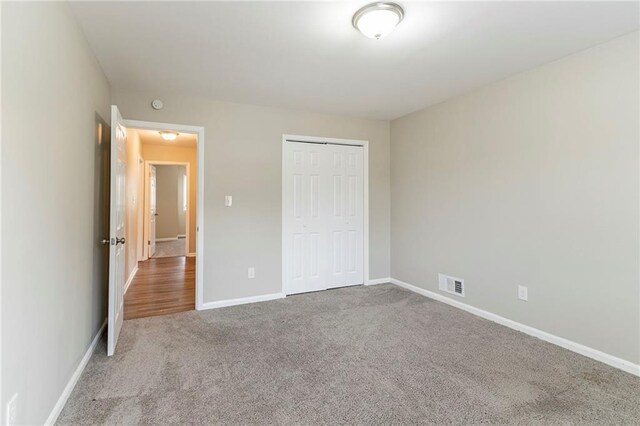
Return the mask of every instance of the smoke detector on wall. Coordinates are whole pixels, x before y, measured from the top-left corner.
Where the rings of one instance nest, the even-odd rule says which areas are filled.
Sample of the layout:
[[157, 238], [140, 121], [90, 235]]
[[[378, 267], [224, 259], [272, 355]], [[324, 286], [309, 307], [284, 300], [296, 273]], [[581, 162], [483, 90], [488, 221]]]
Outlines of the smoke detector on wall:
[[156, 110], [161, 110], [163, 107], [163, 103], [160, 99], [156, 99], [151, 102], [151, 104], [152, 108]]

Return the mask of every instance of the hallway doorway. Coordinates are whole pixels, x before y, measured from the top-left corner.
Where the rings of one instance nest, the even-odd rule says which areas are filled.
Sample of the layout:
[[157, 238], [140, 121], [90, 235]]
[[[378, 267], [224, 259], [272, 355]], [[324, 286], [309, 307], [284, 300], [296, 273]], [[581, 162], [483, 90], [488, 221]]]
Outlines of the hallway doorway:
[[[199, 234], [203, 232], [204, 140], [204, 127], [141, 121], [124, 119], [116, 105], [112, 105], [111, 112], [110, 184], [111, 192], [109, 208], [110, 217], [109, 238], [103, 241], [109, 245], [109, 276], [107, 330], [107, 355], [112, 356], [115, 352], [119, 335], [125, 319], [166, 314], [202, 308], [202, 262], [203, 242]], [[152, 240], [149, 236], [150, 194], [148, 184], [150, 180], [149, 165], [176, 164], [185, 166], [184, 178], [181, 182], [183, 197], [179, 198], [184, 215], [184, 252], [181, 256], [152, 258], [154, 251], [149, 249]], [[180, 231], [176, 228], [175, 232], [178, 241]]]
[[[127, 128], [127, 154], [131, 162], [127, 175], [126, 215], [128, 219], [127, 235], [133, 238], [127, 256], [129, 276], [124, 291], [124, 320], [182, 312], [196, 309], [197, 224], [198, 184], [198, 134], [174, 131], [163, 128], [138, 128], [131, 126]], [[169, 140], [167, 134], [174, 135]]]
[[[143, 254], [143, 259], [183, 256], [188, 255], [195, 231], [191, 224], [191, 215], [195, 202], [194, 197], [190, 197], [191, 189], [191, 166], [196, 167], [195, 154], [195, 149], [185, 144], [182, 154], [186, 154], [186, 162], [158, 161], [146, 161], [145, 202], [144, 232], [147, 240], [147, 252]], [[175, 154], [174, 150], [167, 152], [160, 148], [153, 151], [153, 155], [165, 158], [167, 154]], [[149, 148], [144, 149], [149, 152]]]

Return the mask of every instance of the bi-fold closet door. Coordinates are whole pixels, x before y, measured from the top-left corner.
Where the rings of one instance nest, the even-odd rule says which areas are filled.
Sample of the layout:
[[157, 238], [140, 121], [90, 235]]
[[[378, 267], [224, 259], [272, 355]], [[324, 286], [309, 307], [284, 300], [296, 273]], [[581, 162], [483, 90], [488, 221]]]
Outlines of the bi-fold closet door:
[[295, 142], [286, 141], [284, 145], [283, 166], [283, 266], [284, 293], [289, 294], [300, 293], [363, 283], [364, 256], [363, 235], [364, 209], [363, 150], [362, 146]]

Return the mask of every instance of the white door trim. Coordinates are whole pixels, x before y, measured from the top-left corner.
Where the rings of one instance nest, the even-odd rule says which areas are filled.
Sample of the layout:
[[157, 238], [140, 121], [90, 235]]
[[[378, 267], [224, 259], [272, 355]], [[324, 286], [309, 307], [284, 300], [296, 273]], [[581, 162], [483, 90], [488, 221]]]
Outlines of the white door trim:
[[[190, 167], [190, 163], [186, 162], [170, 161], [164, 161], [146, 160], [144, 168], [145, 172], [144, 182], [145, 192], [144, 228], [144, 234], [143, 241], [148, 241], [149, 237], [149, 231], [150, 221], [149, 210], [146, 206], [150, 203], [150, 189], [149, 166], [159, 166], [168, 165], [185, 166], [186, 168], [187, 184], [187, 208], [185, 220], [185, 227], [186, 231], [185, 242], [185, 255], [189, 254], [190, 244], [190, 214], [191, 208], [189, 195], [191, 187], [190, 181], [191, 177]], [[149, 248], [147, 243], [144, 247], [144, 252], [143, 256], [145, 261], [149, 259]], [[176, 238], [156, 238], [156, 241], [169, 241], [178, 239], [176, 235]]]
[[[146, 207], [145, 200], [145, 190], [144, 186], [145, 176], [145, 162], [140, 152], [137, 157], [138, 172], [137, 179], [138, 179], [136, 196], [137, 200], [137, 206], [136, 219], [138, 230], [137, 228], [136, 243], [136, 258], [137, 262], [145, 260], [144, 256], [146, 244], [143, 244], [144, 240], [144, 211]], [[142, 250], [140, 249], [142, 243]]]
[[363, 146], [363, 182], [364, 186], [363, 201], [363, 263], [364, 285], [369, 284], [369, 199], [369, 140], [344, 139], [310, 136], [283, 134], [282, 138], [281, 153], [281, 205], [282, 213], [281, 227], [282, 234], [281, 238], [282, 274], [282, 293], [285, 294], [285, 279], [286, 273], [284, 264], [285, 254], [285, 250], [284, 239], [286, 238], [284, 226], [285, 204], [285, 199], [282, 182], [284, 182], [285, 151], [284, 147], [287, 141], [294, 141], [306, 143], [324, 143], [340, 145]]
[[197, 135], [197, 178], [196, 223], [196, 254], [197, 258], [196, 267], [196, 310], [202, 310], [204, 305], [203, 297], [204, 261], [204, 174], [205, 164], [204, 160], [205, 138], [204, 127], [156, 122], [152, 122], [135, 120], [125, 120], [127, 127], [140, 129], [153, 130], [161, 129], [175, 131], [181, 133], [188, 133]]

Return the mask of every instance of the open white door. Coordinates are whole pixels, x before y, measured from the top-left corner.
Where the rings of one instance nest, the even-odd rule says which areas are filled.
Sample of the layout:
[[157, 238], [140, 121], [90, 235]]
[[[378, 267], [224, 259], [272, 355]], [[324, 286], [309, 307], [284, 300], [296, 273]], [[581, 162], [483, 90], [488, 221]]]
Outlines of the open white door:
[[123, 310], [125, 275], [125, 209], [126, 143], [126, 127], [117, 107], [112, 104], [111, 117], [111, 168], [110, 183], [111, 187], [110, 206], [110, 227], [109, 282], [108, 333], [107, 354], [110, 356], [114, 354], [117, 341], [123, 321]]
[[149, 203], [149, 257], [152, 257], [156, 251], [156, 230], [157, 204], [156, 191], [157, 180], [156, 167], [153, 165], [149, 165], [149, 192], [150, 190], [149, 198], [150, 202]]

